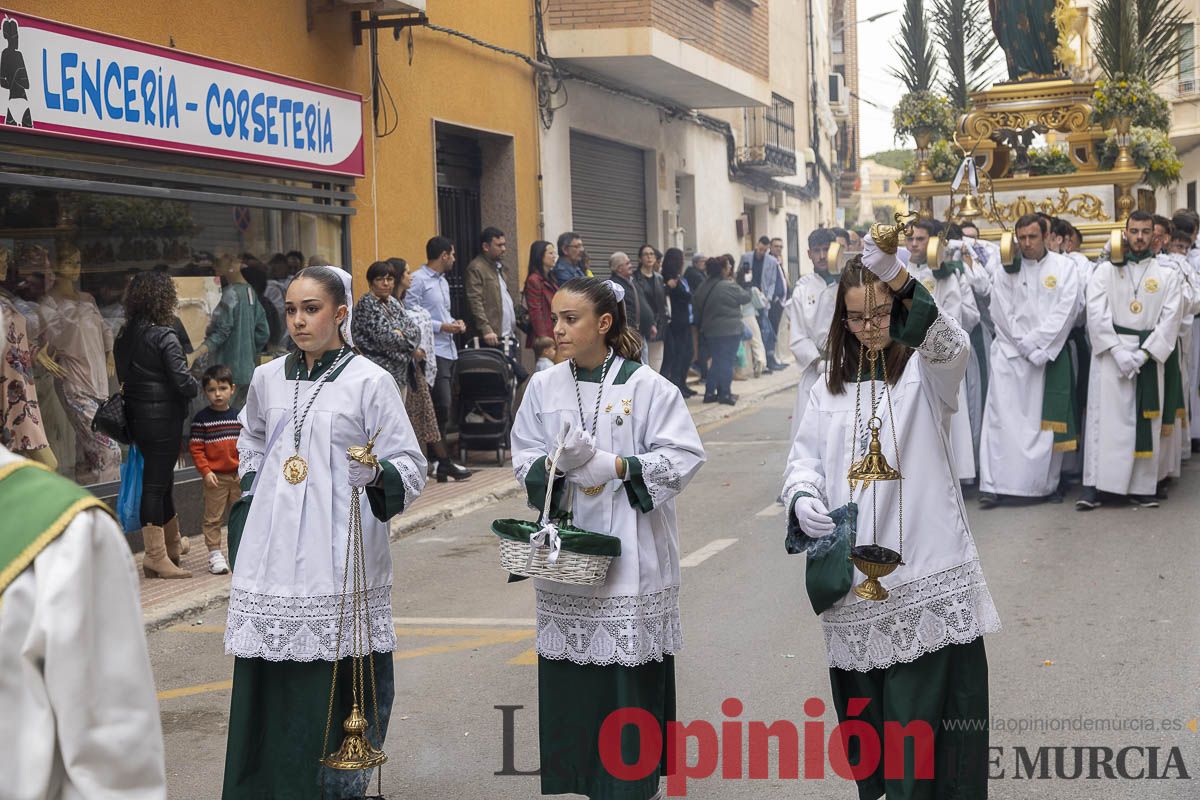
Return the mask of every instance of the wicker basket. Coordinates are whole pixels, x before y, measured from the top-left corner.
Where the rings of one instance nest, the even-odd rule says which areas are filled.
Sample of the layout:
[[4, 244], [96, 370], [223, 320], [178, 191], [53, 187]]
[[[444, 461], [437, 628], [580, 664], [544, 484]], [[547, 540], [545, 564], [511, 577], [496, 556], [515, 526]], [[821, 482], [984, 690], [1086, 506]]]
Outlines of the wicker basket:
[[500, 559], [502, 568], [514, 575], [547, 579], [562, 583], [581, 585], [601, 585], [606, 581], [607, 571], [614, 556], [577, 553], [563, 548], [556, 562], [552, 564], [547, 561], [550, 549], [546, 547], [535, 547], [530, 544], [500, 537]]
[[[561, 453], [561, 445], [548, 465], [548, 483], [540, 522], [512, 519], [499, 519], [492, 523], [492, 532], [499, 538], [501, 567], [514, 576], [540, 578], [562, 583], [580, 585], [599, 585], [605, 583], [612, 559], [621, 554], [620, 540], [616, 537], [575, 528], [564, 520], [548, 526], [556, 471], [553, 465]], [[557, 557], [552, 562], [551, 555], [557, 547]], [[569, 509], [571, 497], [569, 489], [567, 504]]]

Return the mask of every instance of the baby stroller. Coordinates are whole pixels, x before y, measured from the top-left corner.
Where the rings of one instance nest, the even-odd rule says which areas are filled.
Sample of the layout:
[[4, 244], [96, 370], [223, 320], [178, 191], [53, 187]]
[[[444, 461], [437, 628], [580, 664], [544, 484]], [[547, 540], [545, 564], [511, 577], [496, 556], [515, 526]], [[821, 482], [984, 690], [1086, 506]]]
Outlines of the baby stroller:
[[486, 450], [495, 449], [498, 463], [503, 464], [508, 447], [516, 385], [516, 380], [512, 366], [500, 350], [483, 347], [461, 349], [456, 369], [457, 395], [457, 423], [460, 459], [465, 464], [467, 450]]

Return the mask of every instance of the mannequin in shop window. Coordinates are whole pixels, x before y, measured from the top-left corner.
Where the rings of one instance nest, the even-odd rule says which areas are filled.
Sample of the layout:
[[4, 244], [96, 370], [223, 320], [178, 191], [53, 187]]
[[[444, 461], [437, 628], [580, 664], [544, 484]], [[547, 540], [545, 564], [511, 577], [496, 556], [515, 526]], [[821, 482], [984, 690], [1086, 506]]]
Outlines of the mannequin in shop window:
[[261, 302], [242, 274], [239, 261], [228, 255], [221, 255], [214, 264], [214, 272], [222, 281], [223, 288], [220, 304], [214, 312], [206, 331], [204, 342], [193, 352], [192, 361], [203, 358], [206, 363], [227, 365], [232, 372], [237, 391], [233, 403], [233, 407], [242, 407], [257, 361], [257, 356], [267, 344], [270, 334], [269, 324]]
[[106, 324], [92, 295], [78, 289], [81, 267], [81, 253], [73, 244], [60, 244], [57, 249], [57, 265], [53, 268], [54, 280], [42, 301], [46, 343], [50, 355], [66, 374], [55, 381], [55, 388], [75, 435], [74, 470], [69, 470], [69, 458], [64, 458], [64, 472], [83, 485], [117, 480], [121, 454], [117, 444], [106, 436], [92, 431], [91, 424], [99, 404], [110, 395], [109, 378], [115, 375], [112, 332]]
[[42, 350], [36, 347], [36, 338], [30, 332], [25, 318], [19, 310], [18, 299], [3, 287], [8, 278], [11, 251], [7, 248], [0, 248], [0, 317], [3, 321], [0, 332], [4, 350], [0, 355], [0, 443], [17, 454], [40, 462], [53, 469], [57, 467], [57, 461], [50, 447], [42, 422], [41, 411], [33, 371], [34, 362], [39, 361], [61, 377], [66, 374]]

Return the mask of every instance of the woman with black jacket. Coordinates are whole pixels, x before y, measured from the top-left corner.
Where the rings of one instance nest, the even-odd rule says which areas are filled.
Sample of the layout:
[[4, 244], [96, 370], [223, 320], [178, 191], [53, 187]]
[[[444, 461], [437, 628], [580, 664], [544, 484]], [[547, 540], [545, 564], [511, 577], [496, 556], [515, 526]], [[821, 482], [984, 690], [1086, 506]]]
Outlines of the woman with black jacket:
[[114, 348], [118, 378], [122, 385], [127, 422], [132, 438], [144, 457], [143, 485], [140, 510], [145, 551], [143, 570], [147, 577], [188, 578], [191, 573], [179, 568], [179, 558], [186, 550], [186, 538], [181, 538], [172, 496], [175, 465], [179, 457], [189, 400], [198, 394], [199, 385], [189, 371], [179, 338], [171, 326], [177, 302], [175, 287], [169, 276], [159, 272], [142, 272], [132, 279], [125, 300], [127, 322], [118, 335]]

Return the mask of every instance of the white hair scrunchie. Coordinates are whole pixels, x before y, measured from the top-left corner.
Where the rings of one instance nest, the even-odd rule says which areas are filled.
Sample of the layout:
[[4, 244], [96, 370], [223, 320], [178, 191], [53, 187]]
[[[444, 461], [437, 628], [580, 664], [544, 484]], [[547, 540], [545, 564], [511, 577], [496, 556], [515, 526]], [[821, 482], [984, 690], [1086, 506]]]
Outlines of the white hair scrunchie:
[[341, 333], [346, 345], [352, 348], [354, 344], [351, 331], [352, 327], [352, 317], [354, 305], [354, 298], [352, 292], [352, 276], [349, 271], [339, 267], [332, 266], [328, 266], [324, 268], [335, 271], [342, 281], [345, 291], [347, 310], [347, 315], [341, 326]]
[[625, 289], [619, 284], [612, 280], [605, 280], [605, 284], [611, 289], [615, 296], [618, 303], [623, 302], [625, 298]]

